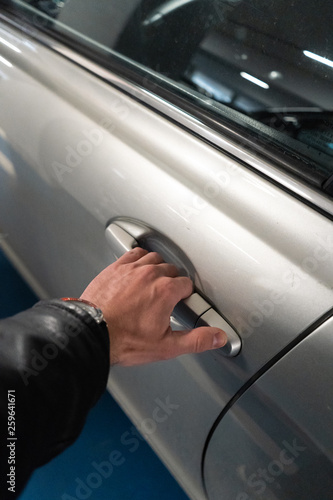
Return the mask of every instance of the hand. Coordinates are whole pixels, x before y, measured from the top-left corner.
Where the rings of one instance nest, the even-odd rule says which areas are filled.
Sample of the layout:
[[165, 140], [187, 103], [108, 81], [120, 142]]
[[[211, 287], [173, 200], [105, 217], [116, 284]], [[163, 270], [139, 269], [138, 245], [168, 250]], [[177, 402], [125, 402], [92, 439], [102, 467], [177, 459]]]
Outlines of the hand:
[[224, 346], [227, 340], [226, 332], [214, 327], [202, 327], [189, 331], [172, 331], [170, 325], [170, 316], [176, 304], [191, 294], [193, 287], [191, 280], [186, 277], [179, 277], [177, 269], [174, 265], [164, 263], [160, 255], [153, 252], [149, 253], [141, 248], [135, 248], [125, 254], [99, 274], [88, 286], [80, 297], [96, 304], [102, 311], [107, 322], [110, 336], [110, 356], [111, 364], [119, 363], [124, 366], [136, 365], [160, 360], [164, 360], [188, 353], [197, 353]]

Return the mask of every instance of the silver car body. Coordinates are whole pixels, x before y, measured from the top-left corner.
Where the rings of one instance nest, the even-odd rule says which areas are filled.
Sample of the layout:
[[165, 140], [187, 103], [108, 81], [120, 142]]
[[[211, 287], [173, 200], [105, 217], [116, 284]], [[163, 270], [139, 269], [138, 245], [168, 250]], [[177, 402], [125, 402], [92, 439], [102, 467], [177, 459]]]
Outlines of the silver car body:
[[[277, 486], [295, 481], [307, 485], [309, 468], [298, 463], [302, 447], [321, 457], [332, 473], [333, 432], [331, 423], [332, 405], [332, 310], [333, 262], [332, 199], [213, 130], [196, 118], [159, 97], [102, 68], [42, 34], [40, 40], [9, 22], [4, 14], [0, 26], [0, 224], [2, 248], [40, 297], [78, 296], [93, 277], [116, 258], [104, 235], [110, 221], [125, 220], [143, 223], [153, 230], [155, 241], [163, 240], [162, 250], [169, 243], [184, 255], [196, 288], [237, 331], [242, 339], [241, 353], [234, 358], [224, 357], [219, 351], [181, 357], [175, 360], [130, 368], [111, 368], [108, 388], [192, 499], [292, 498]], [[288, 463], [271, 467], [270, 480], [261, 478], [261, 487], [250, 476], [283, 456]], [[280, 455], [296, 438], [299, 449]], [[265, 408], [267, 427], [260, 423], [260, 404]], [[156, 402], [165, 406], [167, 418], [160, 418]], [[319, 498], [329, 498], [326, 490]], [[329, 484], [329, 473], [322, 477]]]

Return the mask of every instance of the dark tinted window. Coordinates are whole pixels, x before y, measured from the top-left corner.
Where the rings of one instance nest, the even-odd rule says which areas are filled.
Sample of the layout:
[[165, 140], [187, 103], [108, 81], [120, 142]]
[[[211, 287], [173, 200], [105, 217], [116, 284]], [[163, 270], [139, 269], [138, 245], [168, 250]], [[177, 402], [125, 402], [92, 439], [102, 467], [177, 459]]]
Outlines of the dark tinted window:
[[75, 44], [77, 50], [89, 50], [89, 54], [96, 54], [100, 63], [110, 66], [117, 59], [125, 67], [131, 67], [143, 82], [147, 83], [147, 70], [151, 80], [157, 80], [202, 111], [237, 129], [238, 137], [252, 137], [252, 147], [260, 144], [276, 150], [287, 166], [329, 191], [333, 168], [333, 31], [331, 25], [333, 10], [331, 0], [218, 0], [63, 0], [38, 0], [12, 1], [17, 14], [25, 15], [35, 25]]

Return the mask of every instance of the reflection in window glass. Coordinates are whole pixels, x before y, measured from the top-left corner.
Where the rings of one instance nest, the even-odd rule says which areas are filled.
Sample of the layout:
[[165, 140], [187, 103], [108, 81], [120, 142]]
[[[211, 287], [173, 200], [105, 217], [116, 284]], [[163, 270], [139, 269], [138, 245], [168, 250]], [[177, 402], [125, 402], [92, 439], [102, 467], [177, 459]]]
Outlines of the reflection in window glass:
[[307, 0], [98, 0], [28, 0], [24, 2], [17, 0], [12, 3], [21, 9], [29, 9], [35, 24], [70, 37], [79, 44], [92, 47], [108, 61], [112, 54], [119, 54], [136, 63], [136, 69], [147, 68], [163, 76], [166, 81], [176, 82], [180, 89], [191, 90], [191, 98], [196, 100], [196, 104], [214, 113], [229, 117], [245, 127], [255, 129], [275, 143], [309, 159], [326, 180], [333, 172], [333, 31], [331, 27], [332, 11], [331, 0], [323, 0], [319, 3]]

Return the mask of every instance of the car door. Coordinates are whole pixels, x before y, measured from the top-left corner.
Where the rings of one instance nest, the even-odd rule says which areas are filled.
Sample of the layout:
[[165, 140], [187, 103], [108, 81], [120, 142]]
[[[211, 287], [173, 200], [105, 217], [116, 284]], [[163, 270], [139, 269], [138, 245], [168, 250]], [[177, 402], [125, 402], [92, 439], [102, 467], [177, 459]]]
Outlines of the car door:
[[204, 476], [208, 497], [212, 499], [220, 499], [222, 490], [227, 498], [234, 498], [238, 500], [248, 500], [252, 498], [279, 499], [328, 499], [332, 497], [332, 441], [333, 437], [331, 421], [332, 383], [332, 366], [328, 349], [332, 342], [332, 327], [333, 317], [328, 315], [307, 337], [282, 357], [262, 376], [249, 387], [219, 421], [207, 444], [204, 461]]
[[[332, 97], [327, 81], [333, 77], [327, 69], [311, 67], [313, 60], [305, 55], [300, 70], [291, 65], [299, 53], [285, 50], [292, 42], [280, 36], [285, 58], [281, 62], [279, 45], [274, 43], [270, 54], [258, 49], [259, 40], [254, 29], [257, 9], [261, 12], [260, 37], [267, 44], [269, 20], [280, 18], [276, 7], [257, 2], [252, 9], [244, 2], [197, 2], [99, 2], [68, 2], [9, 2], [2, 8], [0, 36], [1, 135], [0, 189], [2, 246], [40, 296], [78, 296], [93, 276], [117, 257], [125, 235], [152, 250], [156, 249], [193, 279], [196, 291], [237, 334], [242, 346], [238, 355], [230, 357], [223, 351], [183, 356], [175, 360], [131, 368], [111, 367], [108, 388], [191, 497], [199, 500], [206, 496], [202, 475], [203, 457], [218, 422], [250, 384], [273, 366], [279, 358], [309, 335], [332, 307], [333, 254], [331, 181], [332, 157], [330, 146]], [[134, 452], [138, 438], [132, 428], [118, 445]], [[272, 75], [268, 88], [253, 81], [268, 71]], [[295, 2], [282, 35], [287, 36], [290, 19], [298, 6]], [[173, 324], [179, 329], [185, 319], [180, 312]], [[110, 224], [124, 231], [118, 239], [110, 229]], [[318, 85], [314, 92], [308, 84], [314, 77]], [[245, 30], [238, 17], [249, 20]], [[250, 75], [256, 65], [257, 77]]]

